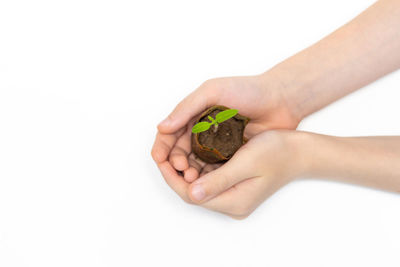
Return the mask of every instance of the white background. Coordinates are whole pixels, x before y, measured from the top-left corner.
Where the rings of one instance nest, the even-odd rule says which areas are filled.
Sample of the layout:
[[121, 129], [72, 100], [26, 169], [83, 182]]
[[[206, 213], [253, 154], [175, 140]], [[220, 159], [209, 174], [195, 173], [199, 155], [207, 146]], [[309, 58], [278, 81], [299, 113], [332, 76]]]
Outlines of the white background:
[[[0, 266], [308, 266], [400, 266], [400, 195], [350, 185], [314, 180], [298, 181], [284, 188], [263, 204], [247, 220], [239, 221], [186, 204], [166, 185], [149, 155], [158, 124], [180, 100], [209, 77], [258, 74], [320, 39], [348, 21], [370, 5], [374, 1], [322, 1], [318, 0], [248, 1], [34, 1], [1, 0], [0, 5]], [[315, 114], [303, 121], [299, 129], [333, 135], [400, 135], [399, 72], [390, 75]]]

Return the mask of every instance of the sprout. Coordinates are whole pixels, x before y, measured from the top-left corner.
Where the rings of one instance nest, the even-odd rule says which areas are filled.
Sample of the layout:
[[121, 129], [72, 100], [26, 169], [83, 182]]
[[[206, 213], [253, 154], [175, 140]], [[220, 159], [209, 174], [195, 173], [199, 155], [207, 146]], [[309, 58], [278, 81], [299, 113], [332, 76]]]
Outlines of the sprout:
[[223, 122], [235, 116], [238, 112], [238, 110], [234, 109], [229, 109], [218, 113], [215, 118], [215, 119], [210, 116], [208, 116], [209, 122], [203, 121], [205, 122], [199, 122], [193, 126], [192, 131], [192, 133], [198, 133], [206, 131], [213, 125], [214, 125], [214, 132], [216, 132], [218, 128], [218, 124]]

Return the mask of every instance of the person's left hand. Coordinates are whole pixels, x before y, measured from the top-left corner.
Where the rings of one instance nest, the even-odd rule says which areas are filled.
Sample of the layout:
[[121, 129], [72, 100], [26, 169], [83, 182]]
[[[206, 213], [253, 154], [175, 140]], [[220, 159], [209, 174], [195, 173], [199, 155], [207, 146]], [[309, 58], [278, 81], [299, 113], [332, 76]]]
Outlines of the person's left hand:
[[164, 162], [168, 161], [173, 168], [181, 173], [183, 178], [188, 182], [192, 182], [200, 176], [220, 166], [219, 164], [207, 164], [196, 157], [191, 150], [191, 129], [196, 118], [202, 112], [209, 107], [217, 104], [222, 105], [239, 110], [240, 114], [252, 118], [245, 128], [244, 135], [248, 139], [261, 132], [271, 129], [296, 129], [300, 119], [296, 117], [292, 106], [288, 105], [287, 95], [277, 79], [272, 75], [264, 75], [233, 77], [229, 77], [213, 79], [207, 81], [178, 104], [168, 118], [158, 125], [158, 133], [155, 140], [152, 151], [153, 158], [158, 165], [169, 167]]

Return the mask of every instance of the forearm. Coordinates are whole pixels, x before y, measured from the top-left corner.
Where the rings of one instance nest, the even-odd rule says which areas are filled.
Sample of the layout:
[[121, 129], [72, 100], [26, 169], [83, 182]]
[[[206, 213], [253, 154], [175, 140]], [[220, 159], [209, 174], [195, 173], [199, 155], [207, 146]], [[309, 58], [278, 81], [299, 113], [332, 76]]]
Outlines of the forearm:
[[285, 101], [299, 121], [308, 115], [318, 110], [332, 102], [350, 93], [399, 68], [400, 64], [400, 0], [381, 0], [376, 3], [350, 22], [317, 43], [281, 63], [262, 75], [263, 79], [277, 81]]
[[303, 136], [301, 146], [302, 156], [306, 165], [304, 175], [310, 177], [327, 178], [386, 190], [400, 192], [400, 137], [355, 137], [347, 138], [327, 136], [317, 134], [305, 133], [299, 133]]

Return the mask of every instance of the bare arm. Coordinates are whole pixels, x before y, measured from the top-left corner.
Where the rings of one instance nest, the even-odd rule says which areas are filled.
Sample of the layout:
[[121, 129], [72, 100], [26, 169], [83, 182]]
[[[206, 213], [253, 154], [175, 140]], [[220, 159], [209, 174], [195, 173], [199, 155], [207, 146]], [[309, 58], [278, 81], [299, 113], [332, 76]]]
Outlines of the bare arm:
[[264, 81], [277, 80], [282, 87], [283, 98], [288, 104], [293, 115], [299, 120], [340, 98], [399, 68], [400, 64], [400, 0], [380, 0], [350, 22], [317, 43], [277, 65], [263, 75]]
[[[213, 210], [225, 213], [235, 218], [245, 218], [261, 203], [284, 185], [296, 179], [313, 177], [323, 179], [329, 179], [396, 192], [400, 192], [400, 137], [336, 137], [297, 131], [280, 131], [266, 131], [254, 137], [233, 156], [229, 161], [219, 168], [204, 175], [189, 185], [187, 189], [180, 192], [183, 199], [187, 194], [192, 202]], [[175, 177], [176, 185], [184, 182]], [[173, 174], [166, 174], [166, 178], [173, 179]]]
[[306, 174], [313, 176], [322, 177], [387, 190], [389, 191], [400, 192], [400, 137], [354, 137], [348, 138], [334, 137], [308, 133], [303, 148], [304, 153], [303, 156], [307, 158], [307, 170]]

